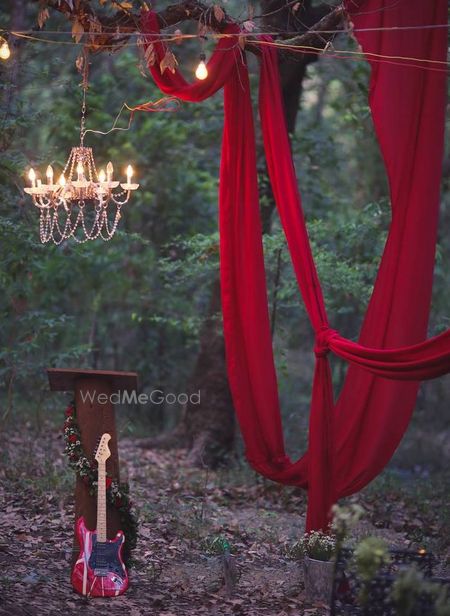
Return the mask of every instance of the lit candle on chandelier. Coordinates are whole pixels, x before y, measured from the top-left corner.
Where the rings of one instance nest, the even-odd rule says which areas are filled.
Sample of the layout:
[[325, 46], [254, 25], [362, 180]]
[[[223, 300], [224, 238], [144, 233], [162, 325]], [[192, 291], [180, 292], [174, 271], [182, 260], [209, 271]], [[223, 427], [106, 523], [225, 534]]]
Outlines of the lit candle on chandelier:
[[128, 165], [126, 170], [127, 180], [127, 184], [129, 184], [131, 183], [131, 179], [133, 175], [133, 169], [131, 165]]
[[33, 168], [31, 168], [28, 175], [29, 179], [31, 182], [33, 189], [36, 185], [36, 176], [35, 172]]
[[51, 165], [48, 165], [46, 172], [47, 180], [49, 185], [52, 185], [53, 183], [53, 169]]
[[77, 177], [78, 181], [82, 181], [84, 174], [84, 170], [81, 161], [79, 161], [77, 165], [76, 172], [77, 170]]
[[109, 161], [106, 168], [107, 180], [109, 182], [113, 181], [112, 180], [113, 172], [113, 165], [111, 161]]
[[61, 187], [64, 187], [66, 183], [66, 181], [64, 173], [62, 173], [59, 179], [59, 183]]
[[101, 169], [98, 175], [98, 178], [100, 183], [104, 183], [106, 180], [106, 175], [104, 170], [102, 169]]

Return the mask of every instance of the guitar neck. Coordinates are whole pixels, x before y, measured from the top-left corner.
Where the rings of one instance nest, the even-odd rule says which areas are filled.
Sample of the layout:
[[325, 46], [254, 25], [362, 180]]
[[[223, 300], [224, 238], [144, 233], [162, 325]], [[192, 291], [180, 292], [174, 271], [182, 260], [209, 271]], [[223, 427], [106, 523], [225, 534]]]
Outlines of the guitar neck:
[[97, 542], [107, 542], [107, 525], [106, 502], [106, 462], [101, 460], [98, 464], [98, 484], [97, 507], [97, 522], [96, 526], [97, 534]]

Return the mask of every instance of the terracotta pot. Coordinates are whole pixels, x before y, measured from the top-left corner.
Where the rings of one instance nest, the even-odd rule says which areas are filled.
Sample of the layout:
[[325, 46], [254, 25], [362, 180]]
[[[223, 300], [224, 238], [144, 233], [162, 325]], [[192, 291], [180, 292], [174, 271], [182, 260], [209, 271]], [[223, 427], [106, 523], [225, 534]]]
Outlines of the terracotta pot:
[[307, 601], [312, 603], [316, 602], [331, 603], [334, 569], [334, 561], [323, 561], [310, 558], [305, 556], [303, 564], [304, 570], [305, 597]]

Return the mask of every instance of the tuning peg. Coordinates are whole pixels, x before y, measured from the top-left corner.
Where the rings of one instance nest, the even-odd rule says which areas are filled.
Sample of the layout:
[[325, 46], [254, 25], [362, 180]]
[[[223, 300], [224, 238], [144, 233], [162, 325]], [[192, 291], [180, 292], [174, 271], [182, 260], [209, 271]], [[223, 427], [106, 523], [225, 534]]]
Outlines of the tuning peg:
[[96, 443], [94, 449], [94, 457], [97, 454], [99, 447], [101, 439], [101, 437], [98, 437], [96, 441]]

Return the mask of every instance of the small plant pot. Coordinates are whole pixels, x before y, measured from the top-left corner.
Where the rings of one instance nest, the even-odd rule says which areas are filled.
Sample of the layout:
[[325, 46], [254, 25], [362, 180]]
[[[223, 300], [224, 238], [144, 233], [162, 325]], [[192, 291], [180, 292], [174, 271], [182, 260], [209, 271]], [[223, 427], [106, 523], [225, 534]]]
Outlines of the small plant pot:
[[334, 561], [323, 561], [310, 558], [305, 556], [303, 561], [304, 573], [305, 599], [309, 602], [313, 603], [320, 602], [329, 604], [331, 603], [334, 569]]

